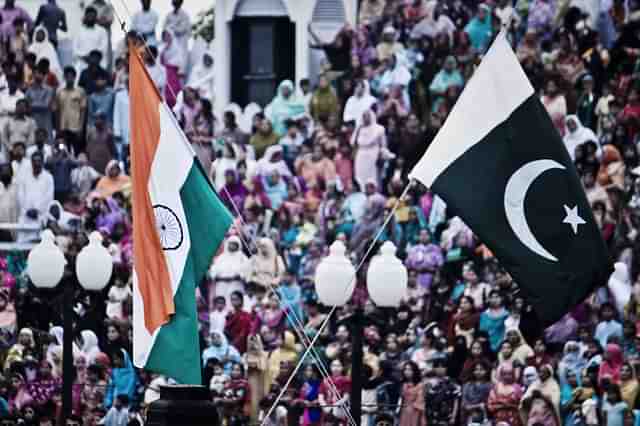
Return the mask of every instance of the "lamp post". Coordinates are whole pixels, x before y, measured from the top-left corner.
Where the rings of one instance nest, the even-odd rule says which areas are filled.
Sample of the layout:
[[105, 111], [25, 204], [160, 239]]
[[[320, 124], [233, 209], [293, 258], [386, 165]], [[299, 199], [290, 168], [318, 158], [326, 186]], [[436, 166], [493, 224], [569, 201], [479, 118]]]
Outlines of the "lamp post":
[[[372, 258], [367, 271], [367, 284], [370, 297], [378, 306], [387, 307], [394, 307], [398, 305], [407, 292], [408, 273], [401, 261], [395, 256], [396, 248], [392, 242], [385, 242], [382, 246], [378, 255]], [[357, 272], [346, 256], [346, 246], [340, 241], [336, 241], [331, 245], [329, 255], [319, 263], [316, 270], [315, 281], [316, 290], [320, 302], [329, 306], [344, 306], [351, 297], [355, 285], [351, 286]], [[361, 423], [362, 403], [363, 355], [363, 332], [365, 321], [365, 316], [361, 306], [356, 306], [355, 312], [349, 321], [351, 327], [352, 345], [352, 355], [350, 407], [352, 416], [357, 425]]]
[[73, 304], [74, 288], [76, 281], [85, 289], [91, 291], [100, 291], [106, 286], [111, 277], [113, 265], [111, 256], [102, 245], [102, 236], [97, 232], [90, 233], [89, 244], [81, 250], [76, 259], [75, 271], [67, 268], [67, 262], [62, 252], [55, 243], [54, 234], [49, 230], [44, 230], [41, 242], [31, 250], [28, 257], [27, 272], [35, 287], [43, 289], [50, 289], [56, 287], [61, 281], [64, 285], [63, 310], [63, 403], [63, 422], [71, 415], [73, 368]]

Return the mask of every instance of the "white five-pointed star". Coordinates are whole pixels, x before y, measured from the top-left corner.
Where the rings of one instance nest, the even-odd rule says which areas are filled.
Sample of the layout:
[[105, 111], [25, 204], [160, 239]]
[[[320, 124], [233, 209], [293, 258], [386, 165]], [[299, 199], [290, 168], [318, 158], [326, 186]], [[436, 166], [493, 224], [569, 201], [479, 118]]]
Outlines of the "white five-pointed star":
[[570, 207], [564, 204], [564, 208], [567, 215], [563, 221], [563, 223], [570, 224], [575, 234], [579, 233], [578, 232], [578, 225], [587, 223], [578, 215], [578, 207], [568, 208]]

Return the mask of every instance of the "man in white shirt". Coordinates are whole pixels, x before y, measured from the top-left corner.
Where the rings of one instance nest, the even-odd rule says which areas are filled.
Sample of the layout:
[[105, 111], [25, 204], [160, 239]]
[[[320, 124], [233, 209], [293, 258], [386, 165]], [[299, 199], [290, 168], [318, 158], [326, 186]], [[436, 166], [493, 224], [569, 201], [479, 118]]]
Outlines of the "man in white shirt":
[[103, 68], [107, 68], [107, 64], [109, 49], [109, 39], [107, 31], [101, 26], [97, 24], [97, 12], [94, 7], [90, 6], [85, 9], [85, 15], [83, 24], [73, 37], [74, 65], [79, 76], [88, 65], [88, 57], [91, 51], [96, 50], [102, 52], [102, 59], [100, 64]]
[[120, 160], [124, 161], [128, 151], [130, 141], [129, 122], [129, 79], [127, 75], [124, 82], [125, 84], [116, 92], [114, 104], [113, 131], [114, 137], [118, 151]]
[[0, 222], [13, 223], [17, 222], [18, 217], [17, 204], [17, 186], [13, 177], [12, 166], [8, 163], [2, 163], [0, 166]]
[[188, 51], [188, 42], [191, 35], [191, 20], [189, 16], [185, 11], [181, 9], [184, 0], [172, 0], [172, 5], [174, 6], [174, 10], [168, 14], [164, 22], [163, 29], [172, 31], [176, 38], [176, 42], [183, 48], [185, 52]]
[[151, 0], [141, 0], [142, 9], [134, 14], [131, 25], [131, 30], [136, 32], [142, 35], [146, 41], [148, 45], [157, 45], [156, 32], [156, 28], [159, 21], [159, 16], [157, 12], [151, 8]]
[[[40, 225], [45, 221], [49, 204], [54, 200], [54, 181], [52, 175], [43, 168], [44, 162], [43, 155], [39, 152], [35, 152], [31, 159], [31, 164], [32, 168], [31, 173], [26, 173], [18, 180], [18, 190], [17, 197], [19, 209], [19, 223], [25, 225]], [[21, 231], [18, 234], [17, 242], [24, 242], [32, 241], [38, 239], [39, 231]]]

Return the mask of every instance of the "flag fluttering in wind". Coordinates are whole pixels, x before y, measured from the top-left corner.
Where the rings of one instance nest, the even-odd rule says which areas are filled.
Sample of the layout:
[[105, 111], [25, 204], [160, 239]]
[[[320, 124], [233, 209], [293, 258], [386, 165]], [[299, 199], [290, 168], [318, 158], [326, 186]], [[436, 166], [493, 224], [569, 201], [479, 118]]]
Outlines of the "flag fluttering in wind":
[[461, 217], [492, 251], [518, 284], [544, 325], [552, 324], [584, 299], [596, 286], [605, 284], [612, 270], [612, 264], [573, 163], [557, 131], [521, 67], [505, 36], [502, 32], [496, 39], [461, 95], [442, 128], [410, 176], [424, 184], [445, 200], [452, 212]]
[[196, 287], [204, 276], [232, 221], [232, 217], [215, 192], [207, 178], [190, 145], [169, 108], [162, 100], [138, 53], [131, 49], [130, 60], [130, 93], [131, 159], [133, 190], [133, 242], [134, 246], [133, 347], [135, 365], [173, 378], [183, 384], [201, 384], [200, 352], [196, 300]]

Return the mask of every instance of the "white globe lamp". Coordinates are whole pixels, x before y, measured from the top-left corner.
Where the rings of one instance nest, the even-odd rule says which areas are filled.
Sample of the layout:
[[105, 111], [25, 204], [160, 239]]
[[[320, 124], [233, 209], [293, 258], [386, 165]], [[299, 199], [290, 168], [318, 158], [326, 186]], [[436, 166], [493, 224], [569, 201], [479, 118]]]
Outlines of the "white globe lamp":
[[396, 246], [387, 240], [380, 249], [380, 253], [371, 260], [367, 275], [368, 293], [377, 306], [386, 307], [397, 307], [400, 303], [407, 293], [408, 273], [406, 268], [403, 264], [396, 256]]
[[27, 273], [34, 285], [38, 288], [48, 289], [56, 287], [63, 277], [66, 260], [62, 252], [55, 243], [55, 237], [51, 230], [45, 230], [42, 234], [41, 242], [30, 251], [27, 261]]
[[346, 256], [346, 248], [343, 242], [337, 241], [330, 246], [330, 254], [317, 265], [315, 276], [315, 285], [319, 300], [323, 304], [329, 306], [341, 306], [347, 303], [351, 296], [354, 288], [352, 283], [355, 279], [355, 268]]
[[76, 263], [76, 273], [78, 280], [84, 289], [91, 291], [99, 291], [105, 288], [111, 277], [113, 266], [113, 261], [111, 256], [106, 248], [102, 244], [103, 239], [100, 233], [93, 231], [89, 237], [89, 244], [83, 248], [77, 256]]

